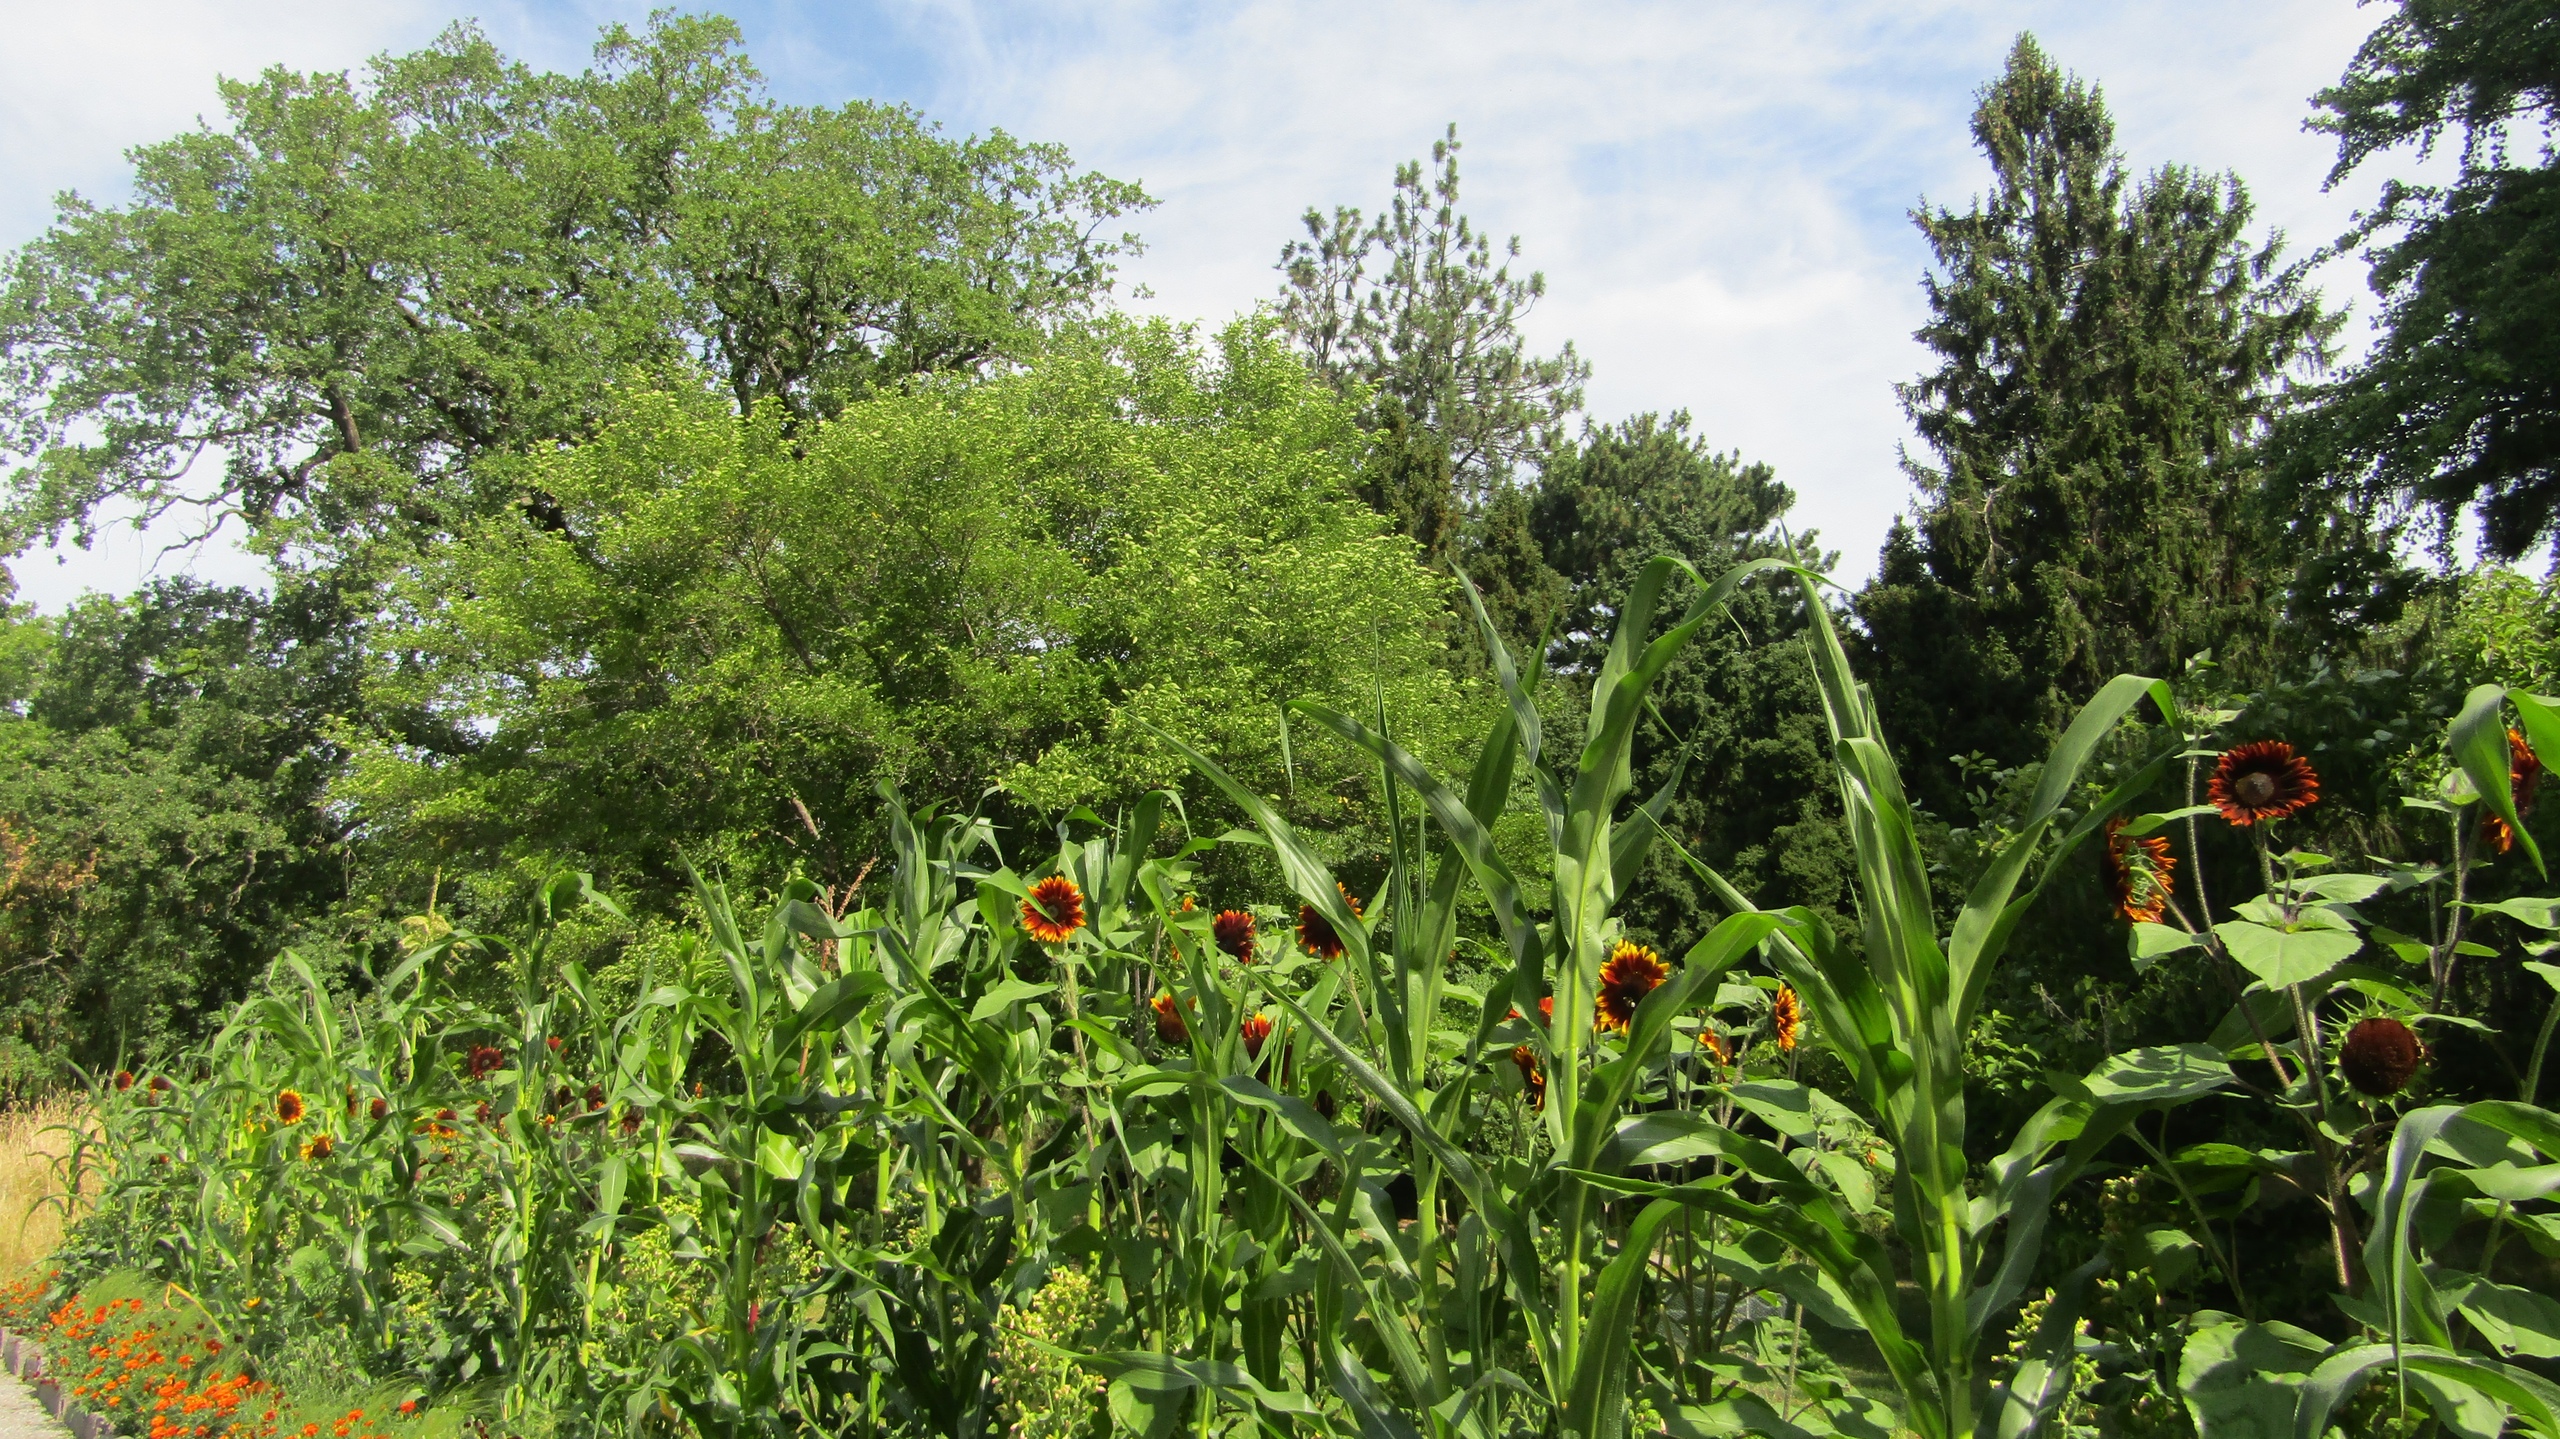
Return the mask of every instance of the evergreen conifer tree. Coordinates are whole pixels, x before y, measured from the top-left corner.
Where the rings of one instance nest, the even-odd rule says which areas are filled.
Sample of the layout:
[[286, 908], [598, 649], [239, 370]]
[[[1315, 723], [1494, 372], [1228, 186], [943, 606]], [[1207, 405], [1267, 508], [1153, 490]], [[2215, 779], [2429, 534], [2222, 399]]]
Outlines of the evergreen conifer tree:
[[1931, 319], [1917, 334], [1939, 363], [1900, 393], [1931, 458], [1904, 461], [1920, 492], [1916, 515], [1888, 538], [1877, 579], [1859, 599], [1887, 730], [1911, 746], [1921, 797], [1942, 808], [1957, 798], [1955, 756], [1978, 753], [2006, 766], [2041, 752], [2040, 734], [2114, 672], [2172, 673], [2199, 654], [2265, 651], [2288, 579], [2279, 514], [2266, 502], [2256, 441], [2293, 365], [2320, 356], [2337, 323], [2290, 273], [2277, 270], [2281, 239], [2249, 240], [2250, 203], [2240, 180], [2167, 165], [2137, 180], [2128, 174], [2101, 92], [2056, 68], [2030, 36], [2020, 36], [2001, 76], [1981, 93], [1972, 133], [1994, 169], [1990, 192], [1963, 212], [1925, 205], [1913, 214], [1937, 262], [1925, 283]]

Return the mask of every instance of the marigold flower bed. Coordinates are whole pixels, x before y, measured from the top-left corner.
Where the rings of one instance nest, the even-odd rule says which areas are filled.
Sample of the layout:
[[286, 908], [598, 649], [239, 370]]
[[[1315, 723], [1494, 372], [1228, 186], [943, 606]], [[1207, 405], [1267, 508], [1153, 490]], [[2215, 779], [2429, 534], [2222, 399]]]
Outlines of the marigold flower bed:
[[392, 1405], [336, 1407], [335, 1396], [290, 1396], [262, 1379], [198, 1305], [172, 1287], [156, 1301], [132, 1290], [147, 1287], [130, 1275], [109, 1277], [87, 1292], [48, 1306], [49, 1282], [35, 1277], [0, 1286], [0, 1323], [43, 1347], [47, 1373], [76, 1404], [114, 1425], [119, 1433], [157, 1439], [322, 1439], [410, 1439], [420, 1433], [424, 1416], [413, 1399]]

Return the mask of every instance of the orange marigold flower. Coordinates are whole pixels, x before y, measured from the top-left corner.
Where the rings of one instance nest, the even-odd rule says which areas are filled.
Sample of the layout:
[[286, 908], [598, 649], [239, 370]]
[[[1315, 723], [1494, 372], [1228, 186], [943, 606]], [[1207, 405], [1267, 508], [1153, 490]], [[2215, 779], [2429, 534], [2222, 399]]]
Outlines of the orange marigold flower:
[[[1329, 917], [1311, 904], [1301, 904], [1296, 931], [1301, 945], [1310, 954], [1328, 961], [1339, 959], [1346, 951], [1346, 946]], [[1361, 918], [1362, 902], [1337, 881], [1337, 890], [1353, 918]]]
[[1213, 940], [1218, 949], [1240, 963], [1251, 963], [1256, 951], [1256, 919], [1250, 912], [1241, 910], [1222, 910], [1214, 917], [1212, 925]]
[[2208, 787], [2208, 799], [2232, 825], [2245, 827], [2290, 816], [2318, 800], [2318, 777], [2310, 764], [2285, 741], [2268, 740], [2242, 745], [2222, 755]]
[[1241, 1024], [1240, 1035], [1250, 1058], [1257, 1059], [1274, 1026], [1270, 1018], [1259, 1013], [1245, 1017]]
[[2396, 1019], [2379, 1016], [2363, 1019], [2349, 1030], [2341, 1046], [2338, 1062], [2340, 1072], [2356, 1090], [2379, 1099], [2396, 1093], [2407, 1084], [2427, 1054], [2424, 1046], [2409, 1027]]
[[1036, 942], [1052, 945], [1063, 943], [1087, 923], [1082, 892], [1072, 879], [1062, 874], [1053, 874], [1032, 885], [1029, 897], [1019, 905], [1023, 927]]
[[306, 1108], [304, 1097], [297, 1091], [288, 1088], [279, 1092], [275, 1100], [275, 1111], [280, 1122], [287, 1125], [297, 1124], [304, 1116]]
[[1616, 945], [1600, 971], [1594, 1028], [1628, 1031], [1641, 1000], [1667, 978], [1669, 970], [1657, 952], [1649, 947], [1622, 940]]
[[2128, 822], [2120, 816], [2109, 820], [2100, 854], [2102, 867], [2120, 914], [2129, 921], [2158, 923], [2172, 892], [2172, 877], [2176, 861], [2167, 836], [2132, 836], [2122, 833]]
[[331, 1158], [334, 1152], [334, 1141], [330, 1135], [324, 1132], [313, 1135], [301, 1148], [301, 1157], [308, 1161], [325, 1161]]
[[1782, 984], [1773, 999], [1771, 1015], [1774, 1036], [1780, 1050], [1791, 1051], [1797, 1047], [1800, 1038], [1802, 1015], [1799, 997], [1793, 989]]
[[[2525, 738], [2517, 731], [2509, 728], [2507, 735], [2509, 745], [2511, 800], [2519, 820], [2530, 814], [2544, 771], [2544, 766]], [[2502, 855], [2512, 849], [2515, 839], [2514, 832], [2503, 819], [2494, 814], [2484, 814], [2481, 826], [2481, 840]]]
[[1187, 1043], [1189, 1037], [1187, 1024], [1179, 1003], [1169, 990], [1159, 994], [1151, 1003], [1157, 1035], [1163, 1043], [1170, 1045]]
[[1521, 1074], [1524, 1092], [1533, 1107], [1542, 1108], [1546, 1092], [1547, 1078], [1535, 1052], [1527, 1045], [1518, 1045], [1512, 1050], [1511, 1058]]

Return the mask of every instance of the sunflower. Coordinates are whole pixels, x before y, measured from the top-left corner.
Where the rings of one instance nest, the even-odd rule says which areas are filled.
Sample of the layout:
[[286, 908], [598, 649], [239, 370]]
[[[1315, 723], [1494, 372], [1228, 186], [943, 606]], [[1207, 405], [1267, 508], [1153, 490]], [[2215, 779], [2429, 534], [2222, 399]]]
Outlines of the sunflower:
[[1729, 1044], [1710, 1023], [1701, 1027], [1698, 1033], [1699, 1045], [1711, 1055], [1720, 1069], [1732, 1064], [1732, 1054]]
[[309, 1161], [325, 1161], [332, 1157], [334, 1150], [334, 1141], [330, 1135], [324, 1132], [312, 1135], [301, 1147], [300, 1154], [303, 1159]]
[[1273, 1021], [1265, 1015], [1255, 1014], [1245, 1018], [1240, 1025], [1240, 1035], [1250, 1058], [1258, 1059], [1262, 1049], [1273, 1029]]
[[1623, 940], [1616, 945], [1600, 971], [1594, 1028], [1628, 1031], [1640, 1001], [1667, 978], [1668, 968], [1652, 948]]
[[1793, 1051], [1799, 1042], [1802, 1020], [1801, 1005], [1796, 992], [1782, 984], [1772, 1000], [1772, 1027], [1776, 1042], [1782, 1051]]
[[494, 1046], [474, 1046], [469, 1052], [466, 1063], [468, 1078], [479, 1080], [503, 1066], [505, 1058], [503, 1051]]
[[2406, 1085], [2427, 1053], [2424, 1046], [2410, 1029], [2399, 1020], [2378, 1016], [2361, 1020], [2348, 1031], [2339, 1052], [2338, 1066], [2345, 1079], [2359, 1092], [2377, 1098], [2391, 1096]]
[[2122, 833], [2127, 822], [2119, 815], [2108, 822], [2100, 857], [2106, 877], [2120, 913], [2129, 921], [2159, 923], [2171, 893], [2175, 858], [2166, 836], [2133, 836]]
[[[2530, 813], [2545, 767], [2521, 733], [2511, 729], [2506, 732], [2509, 744], [2511, 797], [2519, 821]], [[2494, 814], [2485, 814], [2482, 819], [2481, 836], [2483, 842], [2494, 846], [2498, 853], [2503, 854], [2511, 850], [2515, 840], [2514, 832], [2503, 819]]]
[[[1553, 1022], [1554, 996], [1548, 995], [1539, 999], [1538, 1008], [1542, 1023], [1551, 1027]], [[1524, 1017], [1516, 1007], [1509, 1012], [1509, 1018], [1516, 1020]]]
[[298, 1124], [305, 1115], [305, 1098], [297, 1091], [288, 1088], [279, 1092], [275, 1100], [275, 1110], [280, 1122], [287, 1125]]
[[[1328, 961], [1340, 958], [1345, 952], [1345, 946], [1330, 919], [1311, 904], [1302, 904], [1299, 912], [1297, 932], [1300, 943], [1308, 953]], [[1358, 919], [1362, 913], [1361, 901], [1337, 881], [1337, 890], [1353, 918]]]
[[135, 1082], [135, 1076], [128, 1070], [118, 1070], [114, 1078], [114, 1088], [119, 1092], [130, 1090]]
[[2208, 788], [2208, 799], [2232, 825], [2244, 827], [2284, 818], [2318, 801], [2318, 778], [2311, 765], [2286, 742], [2271, 740], [2245, 744], [2226, 752], [2218, 762]]
[[641, 1127], [643, 1120], [643, 1110], [637, 1103], [626, 1106], [620, 1122], [620, 1132], [626, 1137], [635, 1135]]
[[1217, 948], [1240, 963], [1251, 963], [1256, 953], [1256, 919], [1250, 912], [1230, 909], [1218, 912], [1212, 922], [1213, 939]]
[[1187, 1024], [1179, 1004], [1170, 991], [1164, 991], [1151, 1001], [1156, 1031], [1160, 1041], [1168, 1045], [1185, 1044], [1189, 1039]]
[[389, 1107], [385, 1098], [377, 1097], [371, 1100], [368, 1111], [369, 1118], [378, 1122], [387, 1116]]
[[1037, 943], [1053, 945], [1063, 943], [1087, 924], [1082, 893], [1073, 880], [1061, 873], [1042, 878], [1032, 886], [1029, 897], [1019, 905], [1023, 927]]
[[1524, 1092], [1533, 1108], [1543, 1108], [1547, 1079], [1535, 1053], [1526, 1044], [1513, 1048], [1511, 1058], [1521, 1074]]

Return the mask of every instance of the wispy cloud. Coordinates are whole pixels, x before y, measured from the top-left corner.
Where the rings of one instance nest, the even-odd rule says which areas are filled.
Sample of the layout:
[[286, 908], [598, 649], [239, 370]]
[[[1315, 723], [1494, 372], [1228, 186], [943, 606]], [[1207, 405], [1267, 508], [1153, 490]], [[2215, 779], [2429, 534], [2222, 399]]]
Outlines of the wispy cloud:
[[[2310, 93], [2333, 80], [2380, 12], [2337, 0], [2103, 7], [2058, 3], [1481, 3], [1034, 4], [904, 0], [828, 5], [765, 0], [735, 10], [774, 89], [792, 100], [905, 99], [961, 132], [993, 127], [1068, 144], [1083, 163], [1145, 183], [1164, 205], [1140, 223], [1151, 249], [1126, 272], [1155, 311], [1216, 322], [1272, 295], [1276, 254], [1307, 205], [1377, 204], [1391, 172], [1455, 120], [1466, 142], [1464, 207], [1499, 235], [1515, 234], [1551, 289], [1529, 324], [1542, 346], [1572, 338], [1595, 364], [1594, 414], [1687, 407], [1715, 443], [1773, 463], [1801, 497], [1797, 519], [1843, 550], [1846, 578], [1862, 576], [1908, 489], [1894, 458], [1906, 432], [1891, 386], [1918, 371], [1922, 249], [1904, 214], [1922, 196], [1959, 205], [1985, 182], [1965, 129], [1974, 89], [1995, 72], [2016, 32], [2032, 29], [2058, 60], [2105, 85], [2132, 160], [2237, 170], [2298, 249], [2337, 233], [2355, 197], [2319, 193], [2332, 147], [2300, 129]], [[41, 197], [68, 182], [112, 195], [122, 147], [170, 133], [212, 107], [211, 71], [252, 72], [269, 62], [342, 69], [381, 49], [424, 43], [448, 16], [413, 0], [372, 7], [228, 6], [128, 0], [20, 27], [0, 74], [0, 240], [30, 236], [46, 219]], [[643, 19], [647, 4], [526, 4], [480, 11], [495, 39], [541, 64], [577, 65], [601, 21]], [[2361, 294], [2361, 268], [2345, 264], [2325, 277], [2339, 301]]]

